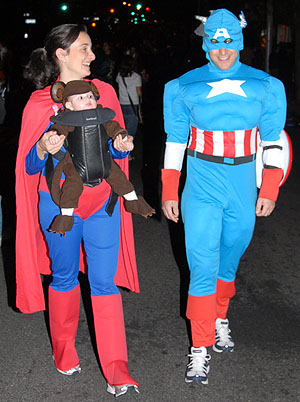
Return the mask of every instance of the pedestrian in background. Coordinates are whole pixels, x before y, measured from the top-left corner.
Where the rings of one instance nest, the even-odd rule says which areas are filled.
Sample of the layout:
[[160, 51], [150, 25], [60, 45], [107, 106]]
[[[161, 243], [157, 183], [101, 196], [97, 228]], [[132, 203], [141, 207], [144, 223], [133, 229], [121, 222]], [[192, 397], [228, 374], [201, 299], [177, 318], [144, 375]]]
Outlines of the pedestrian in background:
[[120, 63], [116, 80], [119, 90], [119, 99], [123, 114], [125, 122], [125, 126], [128, 132], [131, 136], [135, 137], [137, 131], [139, 119], [138, 116], [138, 109], [142, 103], [142, 78], [140, 74], [136, 72], [136, 65], [135, 61], [132, 56], [128, 55], [124, 55]]

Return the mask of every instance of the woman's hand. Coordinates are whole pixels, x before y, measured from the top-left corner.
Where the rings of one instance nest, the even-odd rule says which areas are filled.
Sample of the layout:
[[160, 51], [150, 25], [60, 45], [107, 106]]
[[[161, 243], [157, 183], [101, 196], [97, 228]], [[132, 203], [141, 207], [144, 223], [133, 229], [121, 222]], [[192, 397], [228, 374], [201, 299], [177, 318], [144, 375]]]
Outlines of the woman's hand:
[[129, 152], [133, 150], [134, 146], [133, 141], [133, 137], [129, 135], [123, 138], [122, 139], [122, 135], [118, 135], [115, 139], [113, 143], [114, 148], [119, 151], [122, 152]]
[[[39, 141], [37, 143], [37, 151], [39, 158], [43, 160], [45, 156], [46, 153], [54, 154], [60, 150], [63, 144], [65, 139], [65, 135], [58, 135], [57, 132], [52, 130], [47, 132], [43, 134]], [[55, 141], [50, 141], [50, 138], [54, 136], [59, 139]], [[51, 143], [51, 142], [55, 142], [56, 143]]]

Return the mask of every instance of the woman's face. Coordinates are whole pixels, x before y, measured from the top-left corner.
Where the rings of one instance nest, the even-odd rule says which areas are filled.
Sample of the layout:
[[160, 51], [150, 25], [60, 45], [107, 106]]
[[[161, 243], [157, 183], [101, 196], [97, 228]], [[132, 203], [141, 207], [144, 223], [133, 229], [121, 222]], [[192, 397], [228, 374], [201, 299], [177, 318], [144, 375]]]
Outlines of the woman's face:
[[61, 69], [60, 79], [66, 83], [72, 80], [76, 80], [81, 79], [90, 75], [90, 63], [95, 59], [95, 55], [92, 51], [92, 45], [91, 40], [88, 34], [84, 32], [80, 32], [78, 38], [73, 42], [68, 51], [64, 51], [63, 55], [59, 59], [60, 71]]

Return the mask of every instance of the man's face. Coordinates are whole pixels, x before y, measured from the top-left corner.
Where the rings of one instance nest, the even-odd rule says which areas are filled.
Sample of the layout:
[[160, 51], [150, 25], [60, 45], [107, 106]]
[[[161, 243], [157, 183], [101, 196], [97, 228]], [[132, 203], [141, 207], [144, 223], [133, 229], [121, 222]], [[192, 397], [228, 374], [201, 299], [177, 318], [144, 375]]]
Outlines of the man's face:
[[212, 61], [216, 66], [217, 67], [222, 70], [227, 70], [231, 68], [235, 62], [237, 58], [238, 54], [238, 51], [231, 49], [225, 48], [221, 48], [219, 49], [211, 50], [209, 53], [210, 58]]

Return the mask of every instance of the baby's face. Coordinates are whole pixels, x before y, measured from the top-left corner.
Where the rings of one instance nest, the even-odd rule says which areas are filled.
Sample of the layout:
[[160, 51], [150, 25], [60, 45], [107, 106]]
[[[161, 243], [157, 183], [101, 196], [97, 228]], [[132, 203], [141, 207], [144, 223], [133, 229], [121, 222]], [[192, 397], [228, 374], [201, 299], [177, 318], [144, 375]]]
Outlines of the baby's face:
[[68, 100], [66, 103], [66, 108], [68, 109], [77, 111], [91, 109], [95, 109], [97, 106], [97, 102], [91, 90], [89, 92], [82, 94], [78, 94], [69, 96]]

